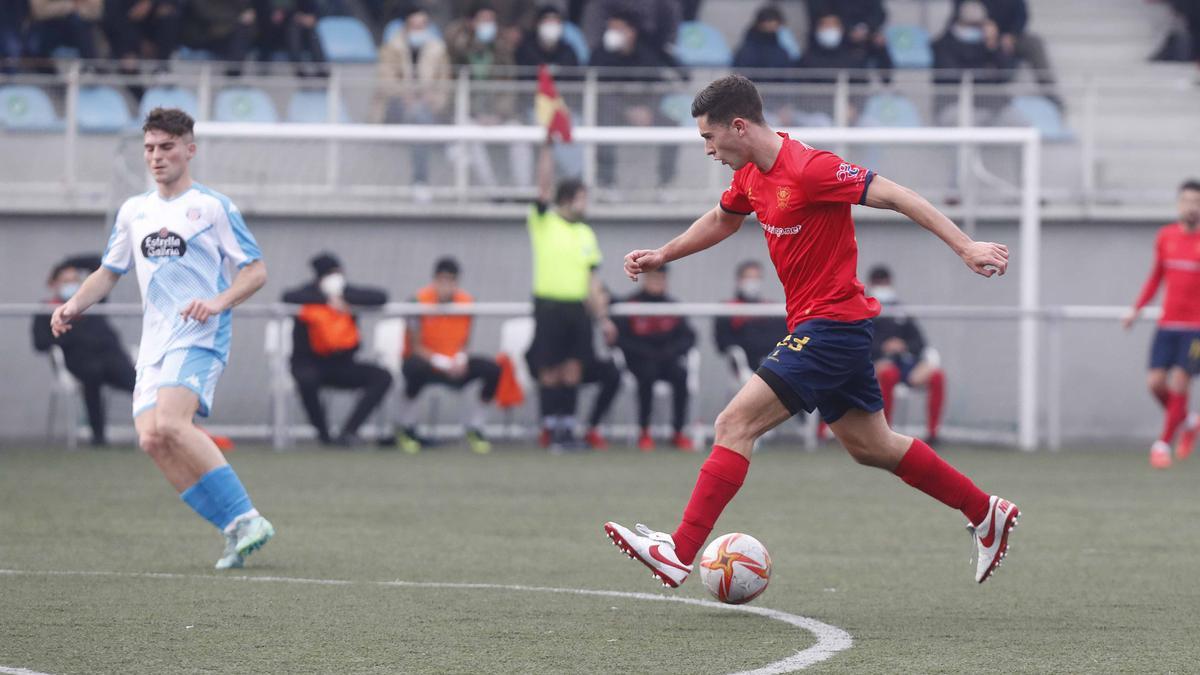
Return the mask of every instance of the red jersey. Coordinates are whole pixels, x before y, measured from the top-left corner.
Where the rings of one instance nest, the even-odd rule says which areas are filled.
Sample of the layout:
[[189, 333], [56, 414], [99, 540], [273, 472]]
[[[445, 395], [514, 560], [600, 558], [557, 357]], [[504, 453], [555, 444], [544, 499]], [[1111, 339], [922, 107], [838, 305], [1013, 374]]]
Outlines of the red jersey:
[[1190, 233], [1181, 223], [1177, 222], [1164, 226], [1159, 230], [1155, 244], [1155, 260], [1150, 274], [1135, 305], [1140, 310], [1154, 297], [1161, 282], [1165, 277], [1166, 289], [1159, 326], [1165, 328], [1200, 329], [1200, 228]]
[[863, 284], [857, 279], [857, 247], [850, 205], [862, 202], [874, 174], [829, 152], [815, 149], [780, 133], [785, 141], [773, 166], [765, 173], [751, 162], [736, 171], [729, 189], [722, 196], [720, 204], [725, 211], [745, 215], [756, 214], [764, 233], [772, 262], [785, 289], [788, 329], [792, 330], [803, 321], [820, 318], [851, 323], [879, 315], [880, 305], [876, 300], [865, 296]]

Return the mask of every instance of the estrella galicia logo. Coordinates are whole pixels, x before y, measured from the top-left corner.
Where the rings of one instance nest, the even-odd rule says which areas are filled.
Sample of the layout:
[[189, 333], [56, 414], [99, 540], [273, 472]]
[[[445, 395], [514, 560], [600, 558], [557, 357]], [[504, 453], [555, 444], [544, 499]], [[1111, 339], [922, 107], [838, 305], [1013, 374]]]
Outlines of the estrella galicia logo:
[[141, 244], [143, 255], [147, 258], [172, 257], [181, 257], [186, 253], [187, 244], [183, 237], [162, 227], [157, 232], [146, 235]]

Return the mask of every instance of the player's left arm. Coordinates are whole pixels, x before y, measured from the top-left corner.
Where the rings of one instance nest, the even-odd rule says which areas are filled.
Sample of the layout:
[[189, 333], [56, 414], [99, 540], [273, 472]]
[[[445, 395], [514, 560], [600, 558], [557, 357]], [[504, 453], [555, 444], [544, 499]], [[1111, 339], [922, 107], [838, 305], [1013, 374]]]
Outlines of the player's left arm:
[[876, 174], [869, 184], [861, 203], [874, 208], [887, 209], [900, 213], [937, 236], [953, 250], [972, 271], [986, 277], [1005, 273], [1008, 265], [1008, 247], [1000, 243], [974, 241], [926, 199], [914, 191]]
[[191, 319], [202, 322], [242, 303], [264, 286], [267, 280], [267, 272], [265, 262], [261, 259], [256, 259], [242, 266], [234, 278], [229, 288], [211, 299], [194, 299], [180, 312], [184, 320]]

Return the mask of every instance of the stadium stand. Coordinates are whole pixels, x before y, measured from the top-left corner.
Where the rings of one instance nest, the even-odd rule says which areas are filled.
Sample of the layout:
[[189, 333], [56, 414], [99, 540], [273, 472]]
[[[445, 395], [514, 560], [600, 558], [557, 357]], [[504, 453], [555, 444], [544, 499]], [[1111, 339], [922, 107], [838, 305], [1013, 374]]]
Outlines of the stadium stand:
[[278, 113], [274, 104], [266, 92], [260, 89], [252, 87], [236, 87], [220, 91], [215, 98], [213, 119], [222, 122], [241, 122], [274, 123], [279, 121]]
[[886, 32], [889, 53], [895, 67], [900, 68], [925, 69], [933, 66], [933, 54], [930, 35], [926, 29], [917, 25], [895, 24], [887, 27]]
[[700, 22], [683, 22], [679, 28], [679, 36], [674, 51], [675, 58], [684, 66], [697, 67], [719, 67], [728, 66], [732, 59], [732, 52], [724, 36], [713, 26]]
[[199, 104], [195, 93], [191, 90], [173, 86], [165, 87], [151, 87], [144, 92], [140, 100], [138, 115], [139, 119], [144, 119], [151, 110], [157, 107], [172, 107], [181, 109], [195, 117], [199, 115]]
[[316, 28], [321, 47], [328, 61], [334, 63], [374, 63], [377, 59], [377, 49], [368, 27], [355, 17], [333, 16], [320, 18]]
[[[289, 100], [287, 107], [287, 121], [293, 123], [322, 123], [329, 122], [329, 96], [327, 91], [323, 89], [316, 90], [300, 90], [293, 93]], [[338, 100], [336, 122], [345, 124], [352, 121], [343, 101]]]
[[81, 131], [96, 133], [105, 133], [118, 132], [128, 128], [134, 123], [123, 95], [114, 88], [107, 86], [86, 86], [80, 88], [78, 102], [78, 124]]
[[41, 88], [28, 85], [9, 85], [0, 87], [0, 125], [10, 130], [35, 132], [44, 131], [56, 131], [63, 129], [63, 122], [59, 118], [49, 97]]

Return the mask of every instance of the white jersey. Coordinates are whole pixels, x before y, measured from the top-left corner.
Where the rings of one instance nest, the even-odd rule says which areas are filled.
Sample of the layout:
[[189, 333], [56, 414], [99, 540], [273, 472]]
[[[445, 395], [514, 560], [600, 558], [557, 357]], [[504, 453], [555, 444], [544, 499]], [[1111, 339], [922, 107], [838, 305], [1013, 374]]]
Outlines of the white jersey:
[[102, 262], [105, 268], [122, 275], [135, 266], [142, 297], [144, 316], [137, 368], [158, 363], [169, 351], [194, 347], [212, 350], [224, 364], [227, 360], [231, 337], [231, 311], [226, 311], [201, 323], [181, 317], [181, 313], [191, 300], [212, 298], [228, 288], [235, 270], [261, 258], [261, 251], [235, 205], [227, 197], [194, 182], [186, 192], [168, 200], [162, 199], [156, 190], [129, 198], [119, 210]]

